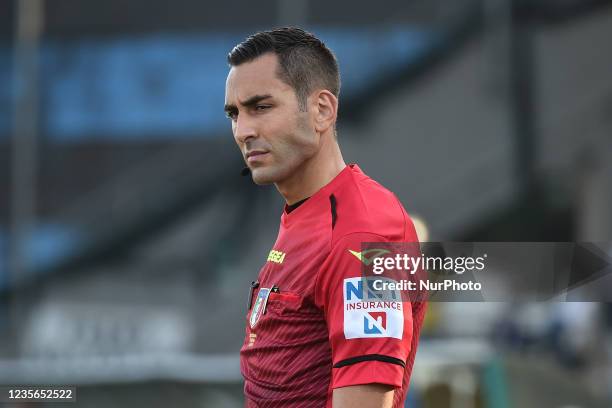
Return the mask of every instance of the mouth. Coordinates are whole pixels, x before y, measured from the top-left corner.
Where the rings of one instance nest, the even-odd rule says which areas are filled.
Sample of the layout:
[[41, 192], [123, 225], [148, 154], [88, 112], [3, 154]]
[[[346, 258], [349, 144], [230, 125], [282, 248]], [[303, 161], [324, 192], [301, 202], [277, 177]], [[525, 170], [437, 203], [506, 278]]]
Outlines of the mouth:
[[269, 152], [261, 150], [253, 150], [255, 151], [251, 151], [246, 154], [246, 158], [248, 163], [254, 163], [254, 162], [262, 160]]

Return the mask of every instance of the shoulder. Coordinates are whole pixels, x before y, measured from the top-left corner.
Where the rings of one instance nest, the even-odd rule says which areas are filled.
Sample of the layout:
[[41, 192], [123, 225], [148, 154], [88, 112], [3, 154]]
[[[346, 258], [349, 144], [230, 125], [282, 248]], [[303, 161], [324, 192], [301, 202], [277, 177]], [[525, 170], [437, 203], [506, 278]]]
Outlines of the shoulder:
[[349, 241], [366, 236], [386, 241], [402, 241], [406, 239], [406, 233], [408, 224], [412, 225], [405, 210], [395, 194], [362, 172], [358, 168], [353, 170], [350, 179], [337, 190], [333, 192], [335, 204], [336, 219], [332, 235], [332, 248], [337, 243]]

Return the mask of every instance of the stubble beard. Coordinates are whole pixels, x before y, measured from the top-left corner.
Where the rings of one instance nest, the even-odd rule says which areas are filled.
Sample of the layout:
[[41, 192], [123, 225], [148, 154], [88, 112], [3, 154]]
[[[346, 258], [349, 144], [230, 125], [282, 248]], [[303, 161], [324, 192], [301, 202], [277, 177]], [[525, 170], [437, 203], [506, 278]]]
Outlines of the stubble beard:
[[[295, 171], [299, 167], [299, 163], [293, 167], [291, 162], [285, 163], [274, 162], [271, 164], [265, 165], [251, 169], [252, 178], [254, 183], [258, 185], [266, 185], [275, 184], [283, 181], [290, 177]], [[270, 152], [272, 158], [274, 158], [274, 153]]]
[[[287, 147], [285, 154], [276, 152], [271, 150], [269, 153], [274, 159], [278, 153], [286, 161], [282, 162], [276, 161], [267, 166], [265, 165], [251, 169], [252, 178], [254, 183], [258, 185], [268, 185], [281, 183], [295, 175], [299, 170], [310, 158], [311, 154], [306, 154], [298, 160], [293, 160], [295, 154], [290, 150], [301, 149], [301, 153], [307, 146], [292, 145]], [[307, 132], [311, 130], [308, 128], [307, 119], [303, 116], [298, 116], [297, 121], [296, 132]], [[287, 135], [285, 140], [296, 140], [295, 134], [290, 137]]]

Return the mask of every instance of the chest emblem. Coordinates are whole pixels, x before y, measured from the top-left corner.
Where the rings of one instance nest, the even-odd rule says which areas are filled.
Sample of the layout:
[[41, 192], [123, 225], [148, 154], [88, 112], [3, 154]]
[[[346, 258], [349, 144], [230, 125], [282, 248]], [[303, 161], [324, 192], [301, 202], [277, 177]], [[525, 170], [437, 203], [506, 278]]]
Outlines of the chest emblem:
[[265, 311], [265, 309], [267, 302], [271, 289], [267, 288], [261, 288], [258, 293], [255, 303], [251, 311], [251, 314], [249, 319], [250, 327], [254, 328], [261, 316]]

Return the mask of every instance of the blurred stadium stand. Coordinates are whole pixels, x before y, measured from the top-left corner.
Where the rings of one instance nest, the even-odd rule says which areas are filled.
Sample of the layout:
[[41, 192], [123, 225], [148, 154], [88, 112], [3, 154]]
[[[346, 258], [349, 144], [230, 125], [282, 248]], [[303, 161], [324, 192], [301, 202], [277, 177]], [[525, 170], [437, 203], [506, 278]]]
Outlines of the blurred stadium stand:
[[[160, 34], [131, 39], [50, 40], [43, 44], [41, 66], [42, 74], [43, 132], [49, 140], [61, 142], [81, 142], [85, 139], [108, 140], [140, 139], [145, 141], [200, 137], [211, 138], [227, 132], [227, 121], [218, 111], [219, 101], [223, 100], [227, 68], [226, 55], [241, 35], [224, 33], [192, 35]], [[384, 75], [389, 71], [414, 62], [433, 47], [438, 39], [436, 32], [398, 27], [381, 29], [338, 29], [318, 30], [320, 35], [346, 64], [343, 74], [343, 90], [347, 97], [369, 88], [368, 78]], [[6, 109], [0, 124], [0, 134], [8, 135], [10, 109]], [[0, 104], [10, 106], [9, 86], [5, 88]], [[9, 70], [2, 70], [0, 82], [9, 83]], [[5, 48], [1, 61], [8, 61], [9, 49]]]
[[[305, 23], [338, 53], [343, 79], [339, 136], [344, 155], [397, 194], [409, 212], [426, 220], [432, 240], [611, 240], [612, 86], [612, 53], [606, 52], [612, 33], [612, 8], [609, 1], [523, 1], [510, 8], [505, 1], [392, 1], [376, 5], [363, 1], [294, 1], [308, 10], [302, 14], [276, 3], [236, 3], [241, 12], [229, 13], [226, 6], [185, 0], [169, 3], [161, 1], [51, 1], [45, 1], [45, 33], [41, 46], [41, 112], [37, 180], [36, 225], [27, 243], [25, 268], [17, 273], [8, 270], [10, 201], [0, 199], [0, 330], [10, 333], [0, 339], [0, 382], [48, 382], [82, 384], [87, 406], [163, 405], [180, 399], [185, 407], [199, 399], [208, 401], [197, 406], [236, 406], [241, 383], [235, 354], [242, 341], [246, 290], [275, 238], [282, 203], [273, 188], [257, 188], [239, 174], [242, 163], [222, 112], [227, 50], [253, 30], [292, 22]], [[450, 396], [495, 393], [495, 381], [483, 379], [492, 356], [486, 338], [498, 310], [452, 307], [477, 322], [490, 316], [491, 325], [465, 324], [457, 314], [444, 327], [466, 330], [460, 336], [478, 340], [449, 344], [424, 341], [415, 370], [415, 390], [423, 389], [448, 368], [450, 356], [476, 356], [473, 360], [457, 362], [458, 373], [438, 382]], [[11, 197], [11, 63], [15, 0], [0, 5], [0, 189], [0, 197]], [[514, 390], [541, 382], [542, 391], [572, 382], [572, 374], [559, 373], [563, 380], [550, 379], [558, 370], [539, 359], [504, 359], [501, 368]], [[132, 396], [145, 394], [138, 383], [157, 381], [167, 397], [156, 402]], [[593, 407], [605, 405], [579, 387], [574, 393], [567, 385], [566, 392]], [[514, 406], [560, 407], [540, 399], [544, 392]], [[418, 407], [481, 406], [482, 402], [428, 405], [425, 392]], [[473, 374], [473, 383], [455, 383], [468, 372]], [[107, 395], [95, 387], [106, 383]]]

